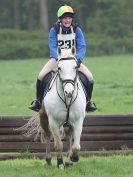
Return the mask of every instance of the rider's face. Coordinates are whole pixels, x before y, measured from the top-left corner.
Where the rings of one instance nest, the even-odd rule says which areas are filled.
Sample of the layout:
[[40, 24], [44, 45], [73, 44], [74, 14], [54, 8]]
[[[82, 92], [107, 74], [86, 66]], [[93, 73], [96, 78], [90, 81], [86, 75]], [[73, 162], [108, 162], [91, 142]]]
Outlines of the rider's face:
[[70, 27], [72, 22], [72, 17], [66, 17], [62, 19], [61, 22], [63, 25], [63, 26], [68, 27]]

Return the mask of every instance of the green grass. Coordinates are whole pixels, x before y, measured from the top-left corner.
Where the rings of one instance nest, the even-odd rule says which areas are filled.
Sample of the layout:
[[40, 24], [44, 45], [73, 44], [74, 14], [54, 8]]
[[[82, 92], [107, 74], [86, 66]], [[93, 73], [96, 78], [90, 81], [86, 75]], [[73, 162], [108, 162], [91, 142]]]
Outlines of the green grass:
[[55, 159], [52, 167], [49, 167], [45, 165], [43, 160], [35, 159], [25, 160], [27, 159], [16, 160], [0, 161], [0, 177], [63, 177], [84, 177], [132, 177], [133, 175], [133, 170], [132, 166], [133, 162], [133, 156], [129, 155], [130, 156], [121, 156], [101, 157], [97, 157], [95, 156], [87, 158], [81, 158], [80, 161], [69, 168], [67, 168], [63, 171], [57, 169], [56, 167], [56, 163]]
[[102, 57], [92, 58], [92, 60], [90, 60], [90, 68], [89, 65], [89, 60], [87, 63], [88, 66], [91, 70], [94, 76], [95, 82], [94, 93], [94, 97], [93, 97], [99, 109], [96, 113], [103, 114], [132, 114], [133, 112], [133, 76], [133, 68], [132, 70], [133, 64], [133, 56], [131, 55], [125, 55], [121, 56], [116, 56]]
[[[133, 114], [133, 68], [132, 70], [133, 64], [133, 55], [123, 55], [121, 56], [117, 56], [97, 57], [85, 59], [84, 62], [92, 72], [95, 80], [95, 83], [92, 100], [97, 104], [98, 110], [94, 114]], [[42, 59], [31, 59], [29, 60], [13, 60], [3, 61], [5, 60], [0, 61], [0, 76], [1, 74], [0, 81], [0, 115], [31, 115], [34, 113], [27, 108], [29, 104], [35, 97], [35, 84], [38, 73], [46, 62], [46, 60]]]

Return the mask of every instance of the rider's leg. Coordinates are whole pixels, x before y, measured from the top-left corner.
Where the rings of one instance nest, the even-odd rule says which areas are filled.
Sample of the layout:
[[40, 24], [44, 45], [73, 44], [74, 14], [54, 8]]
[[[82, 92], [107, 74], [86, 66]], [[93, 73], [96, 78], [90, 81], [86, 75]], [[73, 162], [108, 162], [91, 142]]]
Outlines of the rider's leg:
[[44, 87], [42, 83], [43, 78], [51, 71], [54, 70], [56, 70], [57, 64], [56, 60], [54, 59], [50, 59], [42, 69], [38, 76], [36, 86], [36, 100], [32, 101], [33, 102], [29, 105], [29, 109], [33, 110], [38, 112], [40, 110], [42, 103], [43, 95], [43, 91]]
[[84, 65], [81, 63], [79, 70], [81, 72], [86, 76], [87, 80], [87, 86], [86, 90], [87, 94], [87, 102], [86, 109], [87, 113], [89, 111], [95, 111], [97, 109], [95, 103], [91, 102], [92, 93], [93, 89], [94, 81], [93, 80], [93, 76], [89, 69]]

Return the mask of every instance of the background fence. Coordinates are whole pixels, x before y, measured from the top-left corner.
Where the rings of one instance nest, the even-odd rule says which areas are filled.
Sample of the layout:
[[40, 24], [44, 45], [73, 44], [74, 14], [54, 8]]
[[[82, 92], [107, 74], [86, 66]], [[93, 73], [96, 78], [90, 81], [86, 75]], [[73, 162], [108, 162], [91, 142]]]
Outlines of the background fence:
[[[133, 115], [92, 115], [90, 116], [86, 116], [85, 120], [84, 121], [83, 130], [81, 140], [81, 151], [86, 151], [107, 150], [118, 150], [132, 149], [133, 147]], [[30, 117], [26, 116], [0, 116], [0, 152], [45, 152], [46, 144], [39, 141], [38, 142], [34, 142], [33, 137], [26, 137], [21, 134], [22, 133], [13, 130], [22, 126], [28, 121]], [[67, 149], [67, 146], [65, 140], [64, 141], [64, 151], [68, 150]], [[53, 142], [51, 142], [52, 146], [51, 146], [54, 153], [54, 149]]]

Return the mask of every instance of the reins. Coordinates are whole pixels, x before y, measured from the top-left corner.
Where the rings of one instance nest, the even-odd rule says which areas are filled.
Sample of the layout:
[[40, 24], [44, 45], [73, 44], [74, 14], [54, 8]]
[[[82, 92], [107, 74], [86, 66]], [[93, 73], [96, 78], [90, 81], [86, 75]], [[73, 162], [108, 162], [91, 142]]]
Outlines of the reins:
[[66, 98], [64, 94], [64, 98], [62, 98], [58, 90], [57, 85], [57, 78], [56, 80], [56, 90], [59, 97], [65, 105], [67, 110], [66, 119], [64, 123], [66, 125], [68, 125], [69, 117], [70, 112], [70, 108], [72, 105], [76, 100], [78, 96], [78, 82], [77, 85], [77, 92], [75, 97], [73, 101], [73, 96], [72, 96], [69, 104], [67, 104]]
[[72, 102], [73, 97], [71, 98], [69, 106], [68, 104], [67, 106], [66, 101], [65, 103], [67, 110], [66, 119], [64, 124], [67, 125], [68, 125], [69, 116], [70, 110], [71, 105], [74, 103], [77, 98], [78, 94], [78, 82], [77, 85], [77, 93], [75, 98]]
[[[78, 73], [76, 69], [76, 75], [74, 79], [75, 80], [67, 79], [63, 80], [60, 76], [59, 71], [57, 72], [58, 78], [57, 76], [56, 79], [56, 90], [59, 97], [65, 105], [67, 110], [66, 119], [64, 123], [66, 125], [68, 125], [70, 114], [70, 109], [72, 105], [76, 100], [78, 96], [78, 83], [79, 82], [75, 83], [77, 79]], [[76, 87], [75, 88], [77, 89], [76, 92], [77, 90], [75, 98], [72, 96], [70, 101], [68, 105], [67, 102], [66, 97], [63, 91], [63, 97], [64, 95], [63, 99], [58, 90], [58, 79], [59, 77], [59, 80], [62, 85], [62, 90], [64, 90], [64, 86], [68, 83], [71, 83], [74, 87], [76, 83]], [[61, 59], [61, 60], [65, 60], [63, 59], [65, 58]]]

